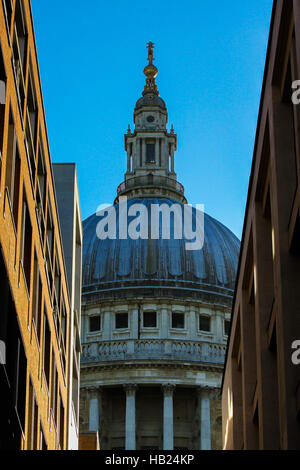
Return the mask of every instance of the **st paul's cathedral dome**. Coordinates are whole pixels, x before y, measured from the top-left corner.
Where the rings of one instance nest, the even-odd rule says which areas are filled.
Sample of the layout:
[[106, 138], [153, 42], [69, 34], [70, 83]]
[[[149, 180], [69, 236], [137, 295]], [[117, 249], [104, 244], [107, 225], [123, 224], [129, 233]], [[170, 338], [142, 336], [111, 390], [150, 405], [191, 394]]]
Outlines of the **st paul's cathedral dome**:
[[[239, 253], [240, 243], [234, 234], [220, 222], [187, 204], [183, 185], [178, 182], [174, 163], [178, 140], [173, 128], [167, 129], [168, 115], [165, 103], [160, 97], [156, 83], [157, 69], [153, 63], [153, 42], [148, 45], [148, 64], [145, 68], [146, 82], [142, 97], [137, 101], [134, 111], [134, 131], [129, 128], [125, 136], [125, 150], [127, 154], [127, 167], [124, 180], [119, 186], [114, 204], [105, 211], [91, 216], [83, 222], [83, 259], [81, 389], [80, 421], [81, 433], [98, 433], [101, 450], [121, 449], [132, 450], [161, 449], [178, 450], [221, 449], [221, 405], [219, 396]], [[169, 211], [169, 236], [165, 236], [164, 227], [160, 226], [152, 237], [152, 206]], [[187, 249], [187, 244], [192, 241], [185, 216], [188, 206], [191, 213], [189, 224], [194, 230], [201, 219], [202, 242], [197, 249]], [[141, 218], [133, 237], [128, 235], [137, 217], [141, 216], [142, 208], [150, 217], [146, 219]], [[103, 221], [116, 223], [111, 237], [103, 230]], [[178, 236], [178, 225], [182, 230], [183, 237]], [[123, 212], [126, 201], [126, 220]], [[144, 235], [136, 236], [138, 231]]]

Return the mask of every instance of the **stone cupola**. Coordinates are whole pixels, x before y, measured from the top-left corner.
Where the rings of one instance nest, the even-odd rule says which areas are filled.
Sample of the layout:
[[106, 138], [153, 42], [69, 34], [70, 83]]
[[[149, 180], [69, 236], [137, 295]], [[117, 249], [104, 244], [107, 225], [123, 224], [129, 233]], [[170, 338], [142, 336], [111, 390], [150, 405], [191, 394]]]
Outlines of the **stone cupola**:
[[130, 199], [137, 197], [165, 197], [185, 203], [184, 188], [177, 180], [174, 165], [174, 156], [177, 149], [177, 138], [172, 125], [169, 133], [167, 129], [168, 117], [166, 103], [160, 98], [156, 80], [158, 70], [153, 63], [154, 59], [154, 44], [150, 41], [147, 45], [148, 51], [148, 64], [144, 70], [146, 82], [142, 96], [137, 102], [134, 111], [134, 131], [132, 132], [129, 125], [125, 140], [125, 149], [127, 153], [127, 170], [125, 174], [125, 180], [118, 188], [118, 193], [115, 202], [118, 202], [119, 196], [126, 196]]

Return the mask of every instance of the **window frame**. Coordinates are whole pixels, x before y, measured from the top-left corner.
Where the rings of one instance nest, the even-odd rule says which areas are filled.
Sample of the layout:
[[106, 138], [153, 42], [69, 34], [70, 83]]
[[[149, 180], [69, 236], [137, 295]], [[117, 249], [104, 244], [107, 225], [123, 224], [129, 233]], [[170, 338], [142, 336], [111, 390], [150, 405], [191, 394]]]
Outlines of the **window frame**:
[[[199, 332], [206, 334], [210, 334], [212, 333], [211, 324], [211, 316], [207, 314], [199, 314], [198, 317], [198, 328]], [[201, 328], [201, 319], [204, 319], [209, 321], [209, 328], [208, 330], [204, 329]]]
[[[124, 312], [120, 311], [122, 312], [116, 312], [115, 315], [115, 330], [120, 331], [125, 331], [129, 330], [129, 316], [128, 312]], [[127, 326], [125, 327], [118, 327], [117, 324], [117, 319], [118, 315], [120, 317], [121, 315], [125, 316], [126, 314], [127, 318]]]
[[[229, 336], [230, 328], [230, 319], [224, 318], [223, 325], [223, 332], [224, 336], [228, 337]], [[228, 331], [226, 334], [226, 322], [228, 325]]]
[[[102, 315], [100, 314], [93, 314], [95, 315], [90, 315], [88, 318], [88, 333], [92, 335], [95, 334], [100, 333], [102, 330]], [[99, 329], [93, 330], [91, 330], [91, 320], [95, 320], [93, 319], [99, 319]]]
[[[158, 318], [157, 311], [150, 310], [146, 310], [142, 312], [142, 321], [143, 329], [148, 329], [146, 330], [153, 329], [157, 329], [158, 327]], [[155, 315], [155, 325], [147, 326], [145, 324], [145, 315], [149, 314], [147, 315], [151, 314]]]
[[[171, 314], [171, 329], [174, 330], [178, 331], [182, 331], [186, 330], [186, 317], [185, 312], [172, 311]], [[183, 317], [183, 327], [174, 326], [174, 316], [177, 316], [175, 315], [179, 316], [179, 315]]]

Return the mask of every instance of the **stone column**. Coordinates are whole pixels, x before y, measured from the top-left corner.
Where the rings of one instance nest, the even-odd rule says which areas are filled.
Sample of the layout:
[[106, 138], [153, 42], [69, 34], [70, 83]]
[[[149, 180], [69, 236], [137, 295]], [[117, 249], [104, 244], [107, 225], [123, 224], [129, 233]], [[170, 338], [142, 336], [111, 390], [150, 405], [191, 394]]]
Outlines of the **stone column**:
[[136, 384], [128, 384], [124, 386], [126, 394], [126, 406], [125, 429], [125, 450], [136, 450], [136, 419], [135, 398], [136, 394], [137, 386]]
[[161, 139], [157, 138], [156, 137], [155, 146], [155, 160], [157, 168], [159, 165], [160, 167], [159, 156], [159, 140]]
[[141, 166], [141, 162], [140, 155], [141, 154], [140, 150], [141, 142], [139, 138], [136, 138], [135, 153], [135, 168], [139, 167]]
[[131, 166], [130, 162], [131, 156], [131, 143], [127, 143], [127, 172], [130, 172], [131, 170]]
[[189, 334], [189, 338], [193, 341], [198, 339], [197, 334], [198, 329], [196, 313], [196, 308], [193, 306], [191, 306], [190, 309], [190, 317]]
[[111, 312], [109, 308], [106, 308], [103, 315], [103, 329], [102, 338], [104, 341], [108, 341], [111, 340]]
[[144, 137], [142, 140], [141, 138], [142, 148], [142, 162], [143, 168], [146, 164], [146, 140]]
[[217, 310], [215, 313], [215, 324], [216, 338], [216, 342], [223, 342], [223, 338], [224, 336], [223, 331], [223, 327], [224, 313], [221, 311]]
[[138, 166], [137, 163], [137, 140], [134, 140], [132, 144], [132, 172]]
[[92, 387], [88, 387], [89, 398], [89, 431], [99, 431], [100, 415], [100, 408], [101, 392], [101, 388], [96, 386]]
[[171, 146], [171, 173], [174, 173], [174, 158], [175, 148], [173, 143]]
[[129, 312], [131, 316], [131, 333], [130, 337], [133, 339], [138, 339], [139, 318], [139, 311], [138, 306], [134, 306], [133, 308], [129, 310]]
[[200, 415], [200, 450], [211, 450], [211, 428], [210, 405], [210, 395], [211, 389], [208, 387], [203, 387], [198, 389], [198, 408]]
[[174, 431], [173, 408], [173, 393], [176, 385], [170, 384], [163, 384], [162, 387], [164, 395], [163, 419], [163, 450], [174, 450]]
[[163, 163], [165, 167], [168, 172], [170, 171], [169, 162], [169, 144], [167, 139], [165, 138], [163, 141]]

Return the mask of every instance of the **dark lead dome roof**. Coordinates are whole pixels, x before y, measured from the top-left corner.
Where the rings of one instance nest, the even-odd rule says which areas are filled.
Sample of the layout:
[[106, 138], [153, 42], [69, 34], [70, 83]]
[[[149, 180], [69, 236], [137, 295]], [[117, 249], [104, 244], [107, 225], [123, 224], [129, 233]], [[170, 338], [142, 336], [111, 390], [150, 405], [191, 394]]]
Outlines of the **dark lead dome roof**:
[[166, 105], [163, 99], [158, 96], [157, 94], [153, 93], [146, 93], [145, 95], [138, 100], [135, 107], [135, 111], [136, 111], [143, 107], [151, 107], [156, 106], [161, 108], [166, 111], [167, 110]]
[[[99, 290], [107, 283], [121, 283], [126, 286], [126, 280], [131, 283], [148, 280], [148, 283], [162, 281], [164, 285], [169, 283], [184, 286], [190, 283], [204, 285], [208, 291], [217, 288], [234, 289], [240, 246], [240, 242], [232, 232], [222, 224], [208, 215], [204, 214], [204, 244], [202, 250], [190, 251], [185, 249], [187, 240], [182, 239], [134, 240], [130, 239], [124, 240], [101, 240], [97, 237], [96, 229], [100, 219], [96, 214], [91, 216], [83, 222], [84, 241], [83, 246], [83, 288], [88, 286], [97, 285]], [[128, 207], [135, 203], [145, 205], [150, 213], [152, 204], [165, 204], [172, 205], [176, 202], [163, 198], [146, 198], [128, 200]], [[115, 206], [118, 215], [119, 204]], [[194, 209], [193, 219], [197, 216]]]

